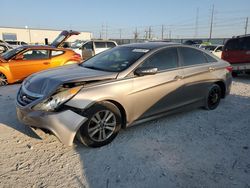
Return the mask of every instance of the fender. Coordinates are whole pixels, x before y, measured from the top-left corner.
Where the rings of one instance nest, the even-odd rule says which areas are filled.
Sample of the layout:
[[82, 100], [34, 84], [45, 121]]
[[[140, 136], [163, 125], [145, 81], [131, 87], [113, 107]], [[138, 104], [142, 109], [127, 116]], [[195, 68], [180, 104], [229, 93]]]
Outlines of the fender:
[[8, 83], [13, 83], [12, 75], [11, 74], [9, 70], [8, 65], [6, 66], [2, 65], [5, 63], [0, 63], [0, 73], [4, 74], [6, 76]]

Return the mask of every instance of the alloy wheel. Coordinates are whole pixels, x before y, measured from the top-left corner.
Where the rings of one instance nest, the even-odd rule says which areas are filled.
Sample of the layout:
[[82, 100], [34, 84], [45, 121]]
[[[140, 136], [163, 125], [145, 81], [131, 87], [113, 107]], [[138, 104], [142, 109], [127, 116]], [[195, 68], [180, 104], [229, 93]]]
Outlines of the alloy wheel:
[[219, 87], [215, 87], [211, 88], [211, 89], [209, 93], [208, 100], [208, 105], [211, 109], [212, 108], [218, 104], [220, 100], [220, 91]]
[[88, 125], [88, 134], [89, 136], [93, 141], [100, 142], [107, 140], [114, 132], [117, 124], [116, 118], [114, 113], [108, 110], [101, 110], [103, 111], [99, 111], [93, 115]]
[[8, 84], [8, 82], [6, 76], [4, 74], [0, 74], [0, 86], [4, 86]]

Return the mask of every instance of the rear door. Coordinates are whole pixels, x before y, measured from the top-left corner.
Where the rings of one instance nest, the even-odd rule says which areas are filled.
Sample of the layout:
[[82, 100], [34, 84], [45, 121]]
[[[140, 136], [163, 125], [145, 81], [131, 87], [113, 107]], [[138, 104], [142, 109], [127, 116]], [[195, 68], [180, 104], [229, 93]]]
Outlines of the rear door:
[[208, 88], [211, 84], [213, 76], [212, 78], [211, 74], [216, 70], [216, 66], [217, 60], [210, 56], [200, 50], [194, 48], [188, 47], [179, 47], [178, 50], [180, 54], [181, 60], [181, 65], [183, 69], [183, 79], [185, 86], [183, 90], [185, 97], [185, 104], [189, 104], [197, 102], [202, 101], [204, 102], [204, 98], [207, 94]]
[[130, 95], [132, 101], [134, 105], [133, 111], [133, 115], [135, 119], [141, 119], [149, 117], [153, 115], [173, 109], [178, 107], [182, 105], [184, 101], [182, 88], [183, 82], [181, 78], [183, 73], [178, 66], [178, 56], [176, 48], [168, 48], [157, 52], [145, 60], [139, 67], [149, 67], [158, 68], [158, 73], [154, 74], [156, 75], [138, 76], [133, 78], [133, 90]]
[[30, 49], [17, 55], [20, 57], [23, 56], [22, 58], [17, 59], [13, 59], [9, 62], [10, 70], [15, 80], [19, 80], [23, 79], [28, 76], [36, 72], [50, 68], [50, 59], [49, 50], [43, 50], [45, 49], [40, 50], [34, 49]]

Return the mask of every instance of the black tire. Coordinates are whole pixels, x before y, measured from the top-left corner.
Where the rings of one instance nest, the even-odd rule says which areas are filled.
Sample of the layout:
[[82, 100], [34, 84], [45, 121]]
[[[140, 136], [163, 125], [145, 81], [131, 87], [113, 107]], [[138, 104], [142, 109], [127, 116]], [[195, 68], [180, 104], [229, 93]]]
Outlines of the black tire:
[[8, 85], [8, 81], [6, 76], [2, 73], [0, 73], [0, 87], [3, 86]]
[[[87, 146], [92, 147], [100, 147], [108, 144], [113, 141], [113, 140], [117, 135], [119, 131], [121, 128], [121, 114], [118, 108], [112, 103], [106, 101], [95, 104], [90, 109], [86, 111], [83, 115], [89, 119], [80, 127], [80, 128], [77, 133], [77, 139], [82, 143]], [[104, 138], [104, 135], [108, 137]]]
[[238, 72], [234, 72], [233, 70], [232, 75], [232, 77], [235, 77], [233, 78], [238, 77]]
[[222, 93], [221, 88], [219, 85], [215, 84], [213, 84], [209, 89], [206, 97], [205, 108], [208, 110], [213, 110], [217, 108], [220, 102]]

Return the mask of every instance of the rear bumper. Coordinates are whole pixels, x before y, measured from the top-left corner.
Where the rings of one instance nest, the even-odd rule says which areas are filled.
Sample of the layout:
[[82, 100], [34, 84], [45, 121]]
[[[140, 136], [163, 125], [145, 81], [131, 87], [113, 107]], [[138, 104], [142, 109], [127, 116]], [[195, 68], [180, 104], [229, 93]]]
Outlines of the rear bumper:
[[80, 127], [87, 119], [87, 118], [80, 115], [70, 110], [68, 110], [61, 112], [52, 112], [54, 113], [39, 111], [35, 111], [28, 109], [23, 108], [17, 104], [16, 108], [17, 114], [19, 121], [27, 125], [35, 127], [47, 129], [54, 133], [59, 139], [62, 143], [69, 146], [73, 145], [73, 143], [76, 133]]
[[242, 63], [238, 64], [231, 64], [232, 68], [233, 66], [233, 71], [239, 71], [250, 70], [250, 63]]

